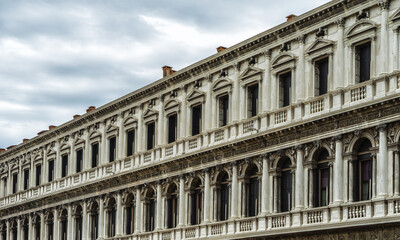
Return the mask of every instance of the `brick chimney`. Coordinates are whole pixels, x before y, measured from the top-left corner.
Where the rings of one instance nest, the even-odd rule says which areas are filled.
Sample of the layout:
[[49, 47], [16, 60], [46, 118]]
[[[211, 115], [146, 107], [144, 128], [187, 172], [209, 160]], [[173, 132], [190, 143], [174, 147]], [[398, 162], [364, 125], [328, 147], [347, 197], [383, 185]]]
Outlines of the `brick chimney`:
[[27, 142], [28, 140], [29, 142], [29, 139], [25, 139], [27, 138], [23, 139], [23, 143]]
[[216, 48], [218, 53], [225, 50], [226, 48], [227, 47], [220, 46]]
[[175, 70], [172, 69], [172, 67], [166, 65], [162, 67], [163, 73], [163, 77], [169, 76], [171, 74], [175, 73]]
[[50, 131], [54, 129], [55, 128], [57, 127], [53, 125], [51, 125], [48, 127]]
[[298, 16], [295, 16], [297, 15], [292, 14], [286, 17], [287, 19], [287, 21], [289, 21]]
[[87, 110], [85, 111], [88, 113], [96, 109], [96, 107], [94, 106], [89, 106]]
[[6, 151], [6, 149], [2, 148], [0, 148], [0, 153], [2, 153]]
[[80, 116], [81, 115], [77, 114], [73, 116], [73, 119], [76, 119], [80, 117]]

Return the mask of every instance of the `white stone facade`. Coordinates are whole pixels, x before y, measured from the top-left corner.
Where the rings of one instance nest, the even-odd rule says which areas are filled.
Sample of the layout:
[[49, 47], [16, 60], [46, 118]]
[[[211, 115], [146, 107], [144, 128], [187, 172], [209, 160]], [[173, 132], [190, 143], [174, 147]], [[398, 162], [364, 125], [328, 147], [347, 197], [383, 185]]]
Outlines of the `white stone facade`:
[[[400, 63], [399, 56], [400, 0], [335, 0], [168, 76], [134, 92], [39, 135], [0, 154], [0, 240], [129, 239], [211, 239], [270, 238], [291, 239], [308, 233], [311, 240], [316, 234], [326, 237], [328, 232], [332, 239], [352, 239], [353, 234], [359, 239], [399, 239], [399, 229], [371, 233], [364, 238], [365, 232], [392, 227], [400, 222]], [[346, 229], [357, 229], [356, 233], [349, 234]]]

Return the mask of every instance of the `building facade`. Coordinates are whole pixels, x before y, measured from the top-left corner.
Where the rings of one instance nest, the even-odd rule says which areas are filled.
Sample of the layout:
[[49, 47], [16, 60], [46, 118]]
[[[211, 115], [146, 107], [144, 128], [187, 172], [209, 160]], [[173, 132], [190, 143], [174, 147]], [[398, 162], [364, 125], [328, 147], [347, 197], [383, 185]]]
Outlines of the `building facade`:
[[57, 127], [51, 126], [37, 136], [0, 152], [0, 240], [132, 239], [145, 240], [194, 239], [400, 239], [400, 65], [399, 56], [400, 0], [335, 0], [227, 49], [221, 48], [217, 54], [176, 72], [165, 65], [162, 79], [98, 108], [90, 107], [85, 114]]

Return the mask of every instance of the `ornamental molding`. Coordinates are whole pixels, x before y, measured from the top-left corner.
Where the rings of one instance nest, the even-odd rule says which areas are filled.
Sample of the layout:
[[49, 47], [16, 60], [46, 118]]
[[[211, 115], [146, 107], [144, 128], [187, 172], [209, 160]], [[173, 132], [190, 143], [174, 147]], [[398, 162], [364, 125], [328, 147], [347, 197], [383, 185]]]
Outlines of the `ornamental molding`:
[[373, 33], [375, 37], [376, 31], [376, 30], [379, 26], [378, 24], [370, 20], [364, 19], [359, 21], [358, 21], [351, 26], [346, 32], [345, 34], [345, 38], [349, 39], [362, 34], [364, 33], [373, 32]]

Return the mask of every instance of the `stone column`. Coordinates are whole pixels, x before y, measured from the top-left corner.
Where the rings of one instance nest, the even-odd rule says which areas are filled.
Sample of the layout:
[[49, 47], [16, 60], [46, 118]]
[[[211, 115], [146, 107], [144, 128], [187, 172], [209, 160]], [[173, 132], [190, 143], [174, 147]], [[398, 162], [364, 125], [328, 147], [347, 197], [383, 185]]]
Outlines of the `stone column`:
[[383, 0], [385, 1], [380, 1], [379, 4], [381, 8], [381, 21], [380, 46], [381, 44], [380, 52], [381, 56], [380, 57], [380, 74], [387, 73], [389, 72], [388, 66], [389, 64], [389, 52], [388, 48], [389, 44], [388, 27], [388, 19], [390, 3], [390, 0]]
[[354, 183], [353, 185], [354, 177], [354, 169], [353, 171], [354, 160], [350, 159], [349, 161], [348, 159], [349, 167], [349, 186], [348, 184], [349, 190], [349, 202], [353, 202], [354, 200], [354, 193], [353, 189]]
[[271, 89], [271, 96], [270, 94], [271, 100], [270, 98], [271, 104], [271, 110], [277, 109], [279, 108], [278, 103], [278, 98], [279, 92], [277, 86], [277, 81], [278, 81], [276, 73], [274, 73], [272, 74]]
[[310, 178], [309, 183], [309, 208], [313, 208], [314, 206], [314, 201], [313, 203], [314, 195], [314, 190], [313, 192], [314, 186], [313, 187], [314, 183], [314, 173], [312, 165], [309, 170], [309, 180]]
[[121, 159], [126, 156], [125, 151], [125, 147], [126, 143], [125, 138], [125, 132], [123, 126], [123, 112], [122, 112], [118, 114], [117, 125], [119, 129], [118, 133], [117, 131], [118, 136], [117, 140], [118, 144], [116, 147], [117, 153], [116, 160]]
[[261, 111], [263, 112], [271, 110], [271, 104], [270, 93], [272, 92], [271, 85], [271, 73], [270, 68], [271, 54], [271, 50], [267, 50], [265, 53], [265, 71], [264, 78], [262, 84], [262, 92], [261, 96], [262, 98], [261, 107]]
[[301, 145], [296, 147], [296, 151], [297, 155], [296, 159], [296, 171], [295, 175], [296, 179], [295, 184], [295, 207], [298, 211], [304, 208], [304, 202], [303, 204], [304, 196], [304, 167], [303, 169], [304, 153], [303, 146]]
[[342, 19], [338, 19], [335, 23], [337, 24], [338, 30], [337, 48], [336, 53], [336, 61], [335, 66], [332, 70], [334, 71], [334, 79], [333, 84], [334, 84], [333, 88], [336, 89], [342, 87], [344, 87], [345, 69], [344, 52], [344, 36], [345, 18], [340, 18]]
[[99, 155], [98, 166], [100, 166], [109, 162], [108, 155], [107, 157], [108, 140], [106, 134], [106, 132], [107, 124], [105, 119], [100, 125], [99, 131], [101, 132], [101, 139], [99, 143]]
[[394, 151], [394, 160], [395, 164], [394, 175], [394, 194], [395, 196], [399, 196], [399, 178], [400, 176], [399, 171], [400, 173], [399, 164], [399, 151]]
[[158, 116], [157, 125], [158, 123], [158, 128], [156, 132], [157, 140], [157, 144], [156, 142], [155, 146], [159, 146], [163, 145], [166, 141], [166, 134], [164, 134], [164, 123], [166, 120], [164, 117], [163, 111], [165, 110], [163, 109], [164, 103], [164, 96], [160, 97], [159, 109]]
[[117, 201], [116, 218], [116, 236], [121, 236], [122, 234], [123, 221], [122, 214], [122, 196], [121, 192], [118, 192], [117, 195]]
[[[207, 90], [208, 88], [206, 95], [205, 112], [209, 114], [211, 114], [213, 113], [212, 108], [212, 75], [208, 75], [210, 76], [206, 76], [207, 82]], [[213, 119], [217, 116], [210, 115], [212, 116], [207, 117], [205, 123], [205, 131], [208, 131], [212, 129], [213, 127]]]
[[[240, 82], [240, 63], [235, 63], [234, 65], [233, 63], [234, 74], [232, 77], [234, 81], [233, 85], [232, 100], [233, 106], [240, 106], [240, 91], [241, 87]], [[240, 113], [241, 109], [238, 108], [240, 107], [232, 107], [232, 120], [233, 122], [241, 120], [240, 119]]]
[[179, 221], [178, 226], [181, 227], [185, 225], [184, 223], [185, 209], [185, 181], [184, 176], [180, 176], [179, 181]]
[[21, 219], [19, 218], [17, 218], [17, 240], [22, 240], [22, 232], [21, 223]]
[[59, 238], [59, 226], [58, 222], [59, 224], [58, 217], [58, 209], [55, 208], [53, 211], [53, 235], [54, 239], [52, 240], [58, 240]]
[[72, 209], [72, 205], [70, 205], [72, 204], [68, 205], [67, 210], [68, 211], [67, 214], [68, 219], [67, 228], [67, 239], [72, 239], [74, 238], [73, 233], [73, 226]]
[[156, 230], [160, 230], [162, 227], [162, 184], [163, 183], [159, 182], [157, 184], [157, 204], [156, 215], [157, 213], [156, 220]]
[[11, 234], [10, 229], [10, 222], [8, 219], [6, 222], [6, 239], [9, 240], [10, 240], [10, 232]]
[[394, 38], [392, 58], [393, 64], [393, 71], [398, 70], [399, 70], [399, 62], [398, 58], [400, 57], [399, 54], [399, 28], [397, 28], [393, 30], [393, 36]]
[[99, 199], [99, 211], [98, 226], [99, 230], [98, 233], [98, 237], [101, 239], [105, 238], [105, 234], [106, 226], [104, 220], [105, 216], [104, 212], [104, 200], [103, 196], [100, 196]]
[[231, 211], [231, 217], [232, 219], [236, 219], [238, 216], [238, 174], [237, 170], [238, 171], [236, 163], [232, 164], [232, 192]]
[[297, 95], [295, 99], [294, 97], [292, 102], [294, 102], [304, 100], [306, 95], [305, 95], [307, 84], [304, 84], [305, 80], [305, 70], [306, 72], [305, 65], [305, 61], [304, 54], [305, 54], [304, 50], [306, 38], [306, 35], [302, 35], [297, 38], [298, 42], [299, 42], [298, 65], [296, 69], [296, 74], [297, 72], [296, 79], [296, 86], [298, 86], [296, 89], [296, 93]]
[[184, 138], [189, 135], [187, 131], [186, 133], [186, 126], [188, 125], [187, 123], [191, 120], [186, 118], [187, 116], [187, 106], [186, 102], [187, 92], [187, 85], [186, 85], [182, 88], [183, 92], [182, 94], [181, 109], [180, 114], [178, 120], [179, 125], [180, 123], [180, 127], [179, 131], [180, 133], [179, 135], [181, 139]]
[[[82, 171], [86, 170], [87, 169], [91, 168], [91, 157], [90, 159], [91, 153], [90, 155], [91, 148], [90, 141], [89, 132], [87, 131], [85, 142], [84, 150], [85, 152], [85, 156], [83, 160], [83, 167]], [[46, 175], [45, 173], [44, 175]]]
[[204, 222], [206, 223], [210, 222], [210, 206], [211, 208], [210, 201], [210, 190], [211, 192], [210, 185], [210, 173], [208, 169], [207, 168], [204, 172], [204, 177], [205, 181], [204, 186]]
[[262, 175], [261, 194], [261, 216], [265, 216], [269, 211], [268, 206], [268, 193], [269, 185], [268, 181], [269, 179], [268, 162], [268, 158], [266, 155], [262, 155], [262, 159], [263, 163], [262, 168]]
[[135, 229], [135, 233], [139, 233], [141, 229], [141, 224], [139, 224], [143, 222], [143, 220], [141, 216], [141, 200], [140, 195], [141, 197], [140, 189], [138, 186], [136, 189], [136, 193], [135, 210], [136, 220]]
[[41, 212], [39, 213], [40, 217], [40, 239], [42, 239], [46, 240], [45, 231], [45, 221], [44, 216], [45, 216], [43, 212]]
[[89, 239], [88, 236], [90, 231], [89, 230], [88, 221], [87, 206], [86, 202], [83, 202], [82, 205], [82, 238], [83, 240], [87, 240]]
[[387, 128], [386, 124], [385, 124], [378, 126], [377, 129], [379, 132], [379, 153], [378, 158], [376, 179], [377, 181], [377, 193], [378, 197], [383, 197], [383, 198], [388, 196], [388, 192], [387, 188], [388, 182], [387, 170], [388, 164], [388, 158], [387, 154], [388, 150], [387, 145]]
[[333, 188], [333, 199], [334, 203], [339, 204], [343, 202], [343, 191], [342, 193], [343, 185], [343, 177], [345, 176], [343, 173], [343, 156], [342, 158], [343, 145], [342, 140], [340, 135], [333, 138], [335, 142], [335, 158], [333, 174], [333, 183], [334, 181]]
[[274, 188], [273, 186], [274, 196], [273, 212], [276, 213], [278, 212], [278, 200], [279, 202], [278, 193], [278, 176], [274, 175], [276, 176], [273, 176]]

